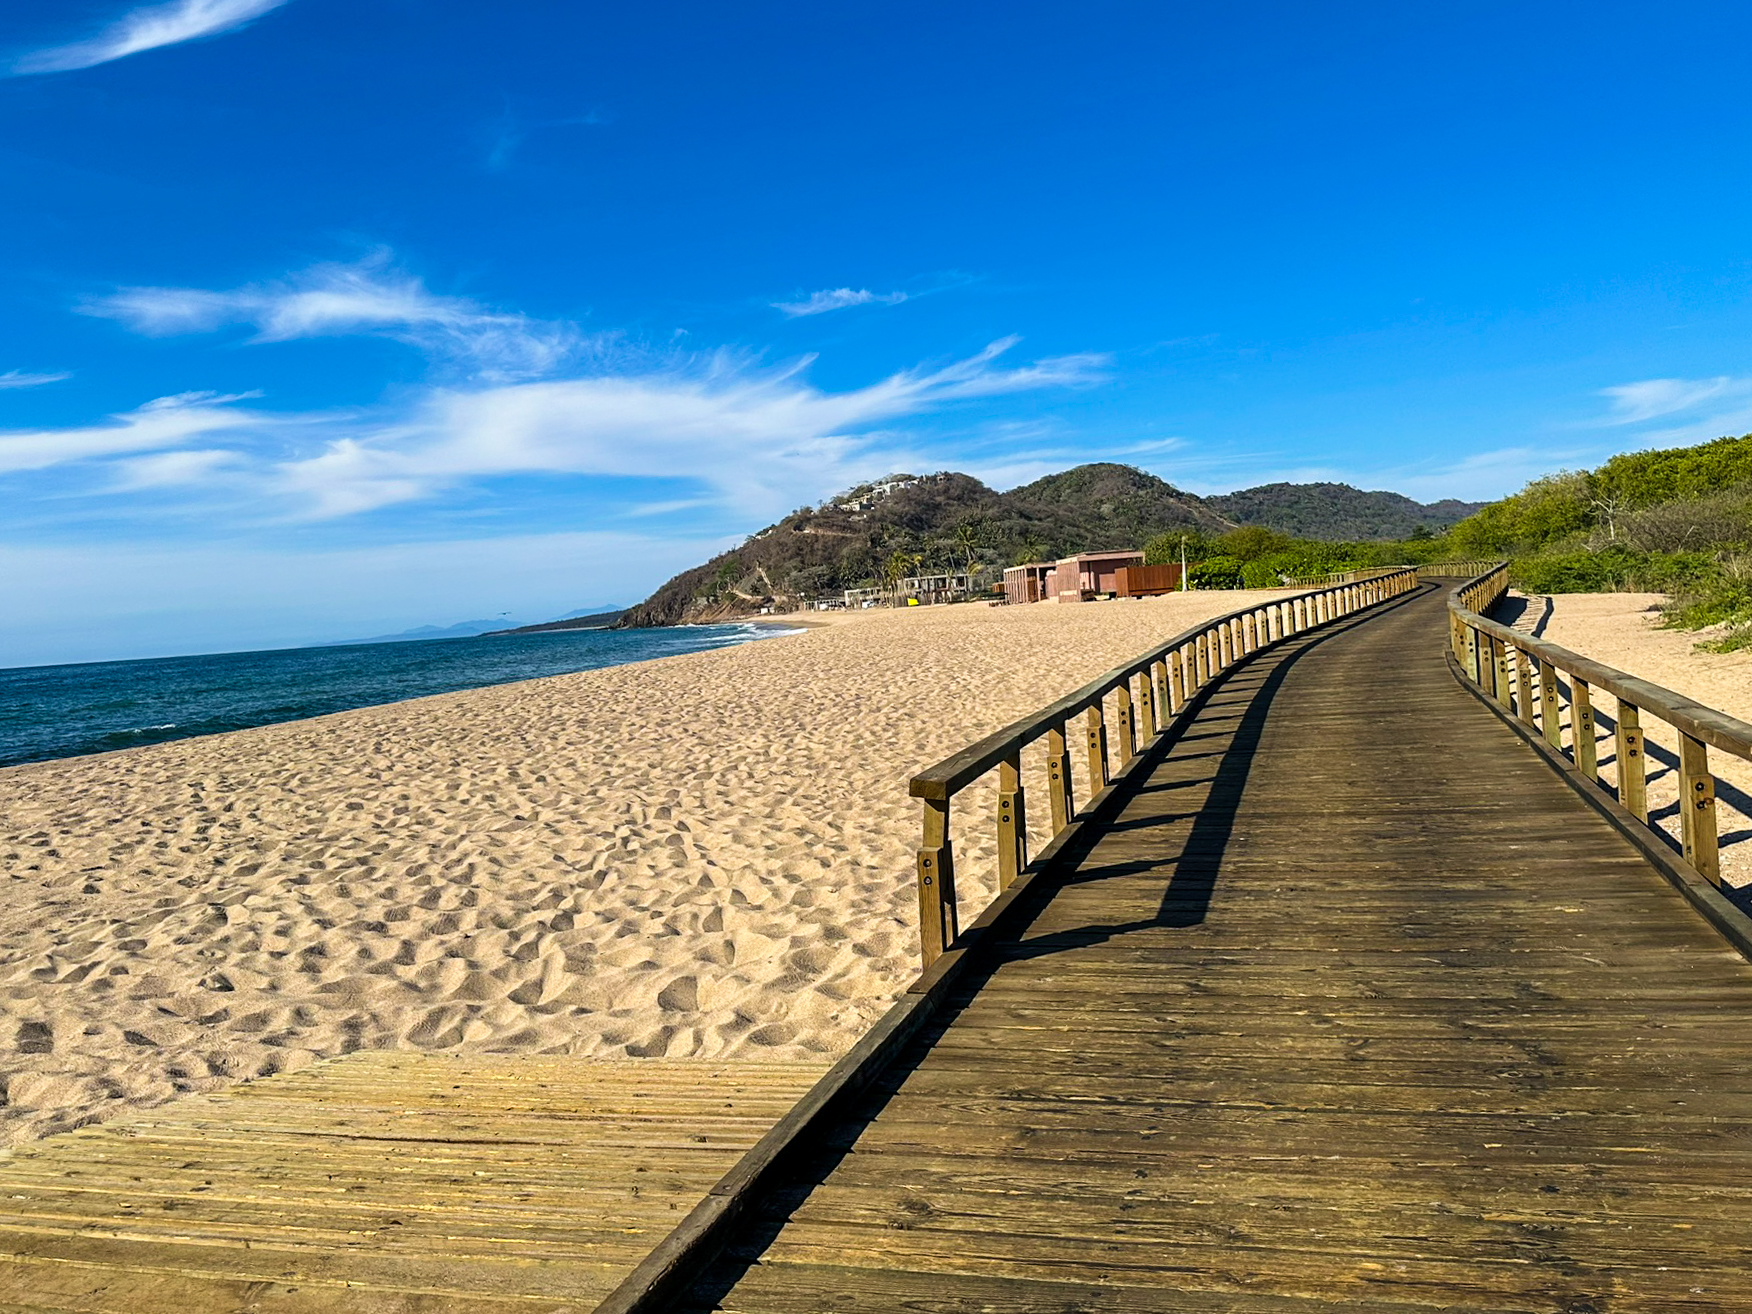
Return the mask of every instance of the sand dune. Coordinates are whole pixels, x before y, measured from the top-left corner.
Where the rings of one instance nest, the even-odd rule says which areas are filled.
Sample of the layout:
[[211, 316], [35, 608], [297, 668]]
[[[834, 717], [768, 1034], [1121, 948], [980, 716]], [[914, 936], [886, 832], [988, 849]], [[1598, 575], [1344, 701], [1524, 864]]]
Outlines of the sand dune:
[[[0, 771], [0, 854], [7, 894], [0, 920], [0, 1137], [11, 1143], [118, 1111], [365, 1047], [648, 1056], [819, 1056], [846, 1049], [917, 970], [912, 866], [918, 815], [904, 788], [909, 774], [1195, 621], [1263, 595], [1193, 594], [1149, 601], [1073, 607], [958, 607], [858, 615], [845, 623], [729, 649], [402, 703], [261, 729]], [[990, 897], [990, 825], [970, 827], [960, 857], [968, 905]]]

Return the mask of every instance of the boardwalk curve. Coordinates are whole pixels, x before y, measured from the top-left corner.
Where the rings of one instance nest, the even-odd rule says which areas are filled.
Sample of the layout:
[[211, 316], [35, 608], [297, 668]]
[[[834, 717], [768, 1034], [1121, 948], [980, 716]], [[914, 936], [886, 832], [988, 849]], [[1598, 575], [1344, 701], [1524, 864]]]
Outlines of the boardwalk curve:
[[692, 1311], [969, 1310], [1307, 1312], [1335, 1309], [1612, 1312], [1752, 1308], [1752, 1032], [1752, 970], [1630, 843], [1446, 668], [1445, 591], [1430, 587], [1269, 647], [1226, 673], [1166, 754], [1136, 763], [1113, 815], [992, 927], [939, 1010], [823, 1132], [820, 1123], [715, 1264], [674, 1307]]

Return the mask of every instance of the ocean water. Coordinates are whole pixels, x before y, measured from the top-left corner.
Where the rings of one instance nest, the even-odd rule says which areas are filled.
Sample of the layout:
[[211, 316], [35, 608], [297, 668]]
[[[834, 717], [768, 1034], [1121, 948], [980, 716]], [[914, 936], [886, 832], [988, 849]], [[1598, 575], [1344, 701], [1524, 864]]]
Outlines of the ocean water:
[[293, 720], [360, 707], [727, 646], [782, 633], [774, 628], [735, 624], [654, 629], [561, 631], [543, 634], [350, 645], [0, 670], [0, 766], [101, 752]]

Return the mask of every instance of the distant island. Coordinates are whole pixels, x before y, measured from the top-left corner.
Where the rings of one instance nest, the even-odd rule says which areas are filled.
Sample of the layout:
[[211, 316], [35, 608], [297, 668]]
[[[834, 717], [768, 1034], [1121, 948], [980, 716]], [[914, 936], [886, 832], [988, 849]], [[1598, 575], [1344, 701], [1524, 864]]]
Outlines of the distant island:
[[626, 608], [573, 617], [550, 622], [481, 632], [477, 637], [488, 637], [529, 634], [563, 631], [613, 628], [627, 613]]

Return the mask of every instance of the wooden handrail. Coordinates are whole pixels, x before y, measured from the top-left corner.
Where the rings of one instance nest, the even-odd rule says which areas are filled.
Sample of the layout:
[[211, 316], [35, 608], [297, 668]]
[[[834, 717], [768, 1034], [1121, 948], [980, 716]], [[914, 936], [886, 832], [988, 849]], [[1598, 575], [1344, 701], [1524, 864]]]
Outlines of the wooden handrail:
[[[923, 843], [917, 854], [922, 959], [927, 968], [957, 940], [960, 910], [955, 888], [950, 812], [953, 796], [994, 769], [1000, 770], [997, 818], [1000, 893], [1028, 868], [1025, 796], [1021, 773], [1021, 750], [1043, 737], [1047, 739], [1046, 783], [1055, 838], [1075, 821], [1070, 745], [1074, 718], [1083, 715], [1090, 801], [1108, 786], [1114, 770], [1112, 747], [1117, 744], [1121, 768], [1168, 730], [1170, 720], [1219, 674], [1254, 652], [1417, 588], [1418, 571], [1406, 566], [1368, 578], [1241, 608], [1183, 631], [1067, 695], [913, 776], [908, 792], [923, 803]], [[1116, 693], [1116, 715], [1110, 727], [1103, 703]]]
[[1306, 588], [1323, 587], [1377, 578], [1396, 573], [1406, 568], [1402, 566], [1386, 567], [1366, 567], [1306, 576], [1284, 577], [1284, 586]]
[[[1674, 730], [1679, 754], [1681, 843], [1684, 859], [1696, 874], [1718, 887], [1721, 883], [1714, 780], [1707, 758], [1710, 746], [1752, 762], [1752, 724], [1544, 640], [1514, 630], [1482, 614], [1508, 591], [1508, 564], [1496, 562], [1452, 591], [1448, 601], [1452, 646], [1457, 666], [1476, 687], [1530, 729], [1536, 725], [1544, 740], [1589, 784], [1602, 790], [1595, 747], [1595, 695], [1603, 690], [1616, 698], [1616, 801], [1653, 833], [1665, 835], [1649, 823], [1644, 713], [1665, 722]], [[1563, 699], [1558, 672], [1569, 676], [1570, 735], [1567, 750], [1563, 734]]]
[[1492, 560], [1467, 560], [1447, 562], [1430, 563], [1417, 567], [1419, 580], [1456, 578], [1469, 580], [1495, 570], [1500, 563]]

